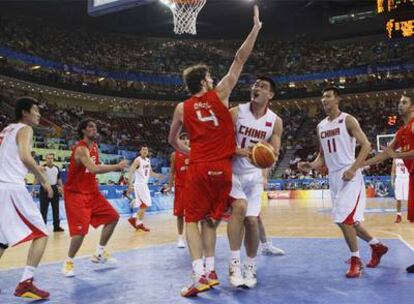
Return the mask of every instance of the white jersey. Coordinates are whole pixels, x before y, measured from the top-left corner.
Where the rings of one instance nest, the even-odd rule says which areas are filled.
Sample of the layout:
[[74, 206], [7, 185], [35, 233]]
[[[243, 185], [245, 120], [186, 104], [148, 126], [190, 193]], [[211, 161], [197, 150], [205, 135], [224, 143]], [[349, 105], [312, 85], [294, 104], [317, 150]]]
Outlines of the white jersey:
[[148, 184], [149, 176], [150, 178], [151, 166], [150, 160], [149, 158], [145, 158], [145, 159], [139, 156], [137, 159], [139, 159], [140, 163], [138, 168], [136, 169], [135, 174], [135, 179], [134, 183], [137, 184]]
[[[268, 109], [263, 117], [256, 119], [251, 110], [251, 103], [249, 102], [238, 106], [238, 116], [236, 124], [236, 138], [237, 146], [244, 148], [252, 147], [260, 141], [269, 141], [272, 135], [277, 116], [274, 112]], [[240, 174], [253, 173], [261, 170], [253, 165], [246, 157], [240, 157], [236, 156], [233, 160], [233, 172], [236, 174]]]
[[0, 183], [25, 184], [25, 177], [28, 172], [28, 170], [21, 160], [20, 157], [16, 137], [19, 130], [28, 125], [21, 123], [11, 124], [4, 129], [0, 134]]
[[324, 159], [329, 172], [335, 172], [351, 166], [355, 160], [355, 156], [356, 140], [349, 133], [346, 126], [346, 117], [349, 115], [345, 113], [341, 113], [337, 118], [330, 122], [327, 117], [319, 123], [318, 128], [320, 142], [324, 155]]
[[409, 178], [409, 174], [408, 170], [405, 165], [402, 159], [395, 159], [395, 165], [396, 175], [395, 173], [396, 178], [404, 178], [408, 179]]

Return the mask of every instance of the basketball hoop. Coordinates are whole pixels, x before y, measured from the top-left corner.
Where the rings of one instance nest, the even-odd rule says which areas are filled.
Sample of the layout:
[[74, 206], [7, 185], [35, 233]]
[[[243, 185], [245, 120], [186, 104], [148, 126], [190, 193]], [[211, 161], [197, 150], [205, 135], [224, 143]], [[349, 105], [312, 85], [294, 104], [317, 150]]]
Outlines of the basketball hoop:
[[170, 8], [173, 14], [174, 24], [174, 32], [179, 35], [187, 33], [194, 35], [197, 33], [196, 29], [196, 25], [197, 17], [199, 13], [204, 6], [207, 0], [160, 0]]

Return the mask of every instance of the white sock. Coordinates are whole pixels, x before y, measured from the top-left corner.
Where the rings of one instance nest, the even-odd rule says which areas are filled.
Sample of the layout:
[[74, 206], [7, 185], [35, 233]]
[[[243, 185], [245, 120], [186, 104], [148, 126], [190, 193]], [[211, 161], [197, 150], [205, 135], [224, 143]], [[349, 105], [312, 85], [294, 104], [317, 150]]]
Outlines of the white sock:
[[205, 267], [206, 273], [209, 273], [215, 270], [215, 261], [214, 256], [212, 257], [206, 257], [205, 260]]
[[138, 218], [138, 215], [135, 213], [131, 216], [136, 219]]
[[35, 267], [30, 266], [26, 266], [24, 269], [24, 271], [20, 282], [23, 282], [29, 279], [33, 278], [35, 269]]
[[136, 224], [139, 225], [143, 224], [144, 223], [140, 220], [138, 218]]
[[402, 213], [401, 212], [397, 212], [397, 215], [402, 216]]
[[374, 238], [372, 240], [368, 242], [369, 245], [373, 245], [378, 244], [380, 243], [378, 239]]
[[357, 252], [351, 252], [351, 257], [358, 257], [359, 259], [360, 255], [359, 251], [355, 251]]
[[178, 237], [179, 240], [184, 240], [183, 234], [179, 234]]
[[96, 255], [98, 256], [103, 255], [105, 247], [105, 246], [98, 245], [96, 251]]
[[231, 262], [235, 264], [240, 263], [241, 258], [240, 255], [240, 250], [235, 250], [237, 251], [231, 251]]
[[261, 244], [263, 248], [269, 248], [269, 244], [270, 245], [267, 241], [263, 242]]
[[202, 259], [196, 259], [198, 260], [194, 260], [192, 263], [193, 272], [197, 275], [195, 276], [201, 276], [205, 274], [204, 268], [204, 264]]
[[255, 260], [255, 256], [254, 258], [246, 257], [245, 264], [248, 266], [254, 266], [256, 265]]

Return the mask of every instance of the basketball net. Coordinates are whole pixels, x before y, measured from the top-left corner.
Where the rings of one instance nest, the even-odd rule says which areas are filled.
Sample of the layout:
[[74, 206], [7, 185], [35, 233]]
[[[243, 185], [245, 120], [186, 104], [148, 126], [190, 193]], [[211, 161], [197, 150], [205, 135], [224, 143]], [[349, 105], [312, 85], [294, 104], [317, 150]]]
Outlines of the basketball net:
[[204, 6], [207, 0], [162, 0], [162, 3], [166, 4], [171, 10], [173, 14], [174, 24], [174, 32], [179, 35], [184, 34], [190, 34], [194, 35], [197, 33], [196, 29], [196, 25], [197, 17], [199, 13]]

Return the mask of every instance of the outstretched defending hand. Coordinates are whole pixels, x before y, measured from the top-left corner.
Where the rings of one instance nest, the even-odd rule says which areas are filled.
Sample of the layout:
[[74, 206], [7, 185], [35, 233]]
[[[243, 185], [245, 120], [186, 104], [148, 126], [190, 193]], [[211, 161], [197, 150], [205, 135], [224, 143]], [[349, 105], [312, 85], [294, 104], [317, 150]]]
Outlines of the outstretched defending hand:
[[260, 30], [262, 27], [262, 21], [261, 23], [259, 13], [259, 9], [258, 5], [254, 5], [254, 27]]

